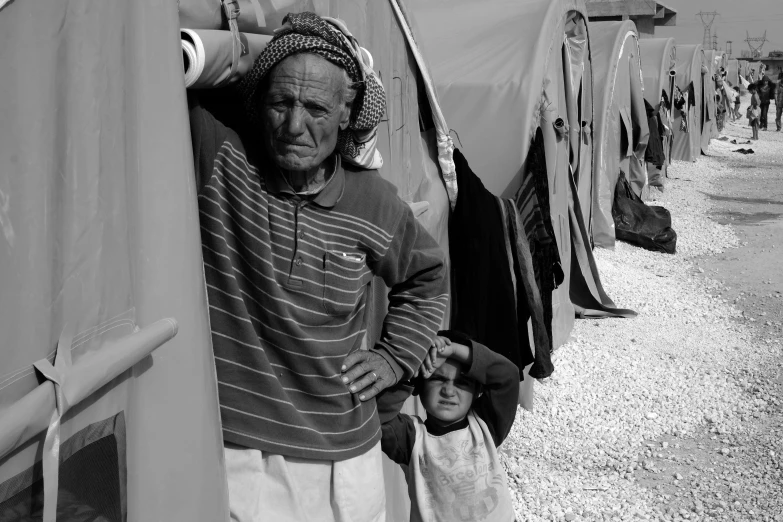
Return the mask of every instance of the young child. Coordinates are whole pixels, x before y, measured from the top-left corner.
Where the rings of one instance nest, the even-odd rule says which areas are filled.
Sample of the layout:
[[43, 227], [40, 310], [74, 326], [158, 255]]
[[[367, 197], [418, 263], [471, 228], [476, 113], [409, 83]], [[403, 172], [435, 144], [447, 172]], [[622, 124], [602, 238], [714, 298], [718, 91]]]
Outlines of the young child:
[[399, 413], [402, 404], [411, 392], [411, 386], [393, 387], [378, 398], [378, 406], [382, 424], [382, 450], [393, 460], [402, 465], [406, 473], [411, 504], [411, 522], [449, 522], [456, 521], [513, 522], [515, 516], [504, 470], [500, 463], [496, 449], [509, 433], [516, 413], [519, 385], [519, 371], [511, 361], [455, 331], [439, 332], [415, 380], [413, 392], [419, 394], [427, 416], [426, 422], [414, 416]]
[[760, 100], [756, 91], [755, 85], [751, 85], [748, 90], [751, 94], [751, 103], [747, 111], [747, 115], [752, 132], [752, 140], [758, 140], [758, 134], [761, 110], [760, 107]]

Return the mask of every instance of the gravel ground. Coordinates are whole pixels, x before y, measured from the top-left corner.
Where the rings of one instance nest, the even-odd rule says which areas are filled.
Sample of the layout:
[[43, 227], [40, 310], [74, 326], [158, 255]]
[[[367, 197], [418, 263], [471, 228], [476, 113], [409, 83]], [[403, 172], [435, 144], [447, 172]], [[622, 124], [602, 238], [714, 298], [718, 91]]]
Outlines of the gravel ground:
[[[521, 520], [783, 520], [783, 441], [781, 381], [778, 368], [783, 347], [779, 325], [759, 331], [759, 322], [744, 313], [741, 293], [731, 300], [719, 274], [705, 271], [701, 266], [744, 246], [733, 227], [711, 219], [715, 202], [707, 197], [724, 178], [741, 176], [751, 182], [759, 166], [783, 164], [783, 135], [762, 131], [761, 141], [746, 146], [713, 140], [709, 155], [694, 163], [674, 162], [666, 191], [653, 197], [671, 211], [678, 238], [678, 253], [673, 256], [649, 252], [620, 242], [614, 251], [597, 249], [595, 254], [605, 288], [618, 306], [637, 310], [640, 317], [630, 320], [578, 320], [570, 341], [556, 352], [554, 377], [536, 385], [535, 412], [521, 410], [501, 453]], [[724, 129], [728, 138], [750, 137], [748, 126], [741, 121]], [[752, 147], [757, 154], [745, 156], [732, 151], [741, 147]], [[783, 291], [782, 287], [768, 289], [773, 299]]]

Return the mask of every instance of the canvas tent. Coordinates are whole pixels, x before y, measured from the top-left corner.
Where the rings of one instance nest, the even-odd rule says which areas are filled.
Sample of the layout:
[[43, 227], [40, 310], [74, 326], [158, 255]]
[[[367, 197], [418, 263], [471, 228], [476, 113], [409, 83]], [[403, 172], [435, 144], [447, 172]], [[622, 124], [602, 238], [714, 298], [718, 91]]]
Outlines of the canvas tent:
[[214, 364], [210, 343], [193, 172], [175, 3], [152, 1], [27, 0], [5, 3], [0, 12], [0, 92], [0, 289], [0, 519], [53, 519], [55, 507], [60, 520], [228, 520]]
[[460, 148], [485, 186], [496, 195], [513, 199], [517, 194], [526, 172], [526, 160], [538, 128], [543, 132], [550, 197], [549, 204], [561, 262], [566, 278], [553, 295], [553, 344], [557, 347], [566, 341], [572, 328], [576, 310], [587, 315], [605, 313], [614, 306], [604, 292], [592, 257], [590, 240], [581, 205], [581, 193], [592, 190], [592, 66], [584, 2], [571, 0], [475, 1], [467, 0], [408, 0], [406, 5], [416, 32], [416, 39], [430, 67], [441, 107]]
[[[42, 511], [42, 487], [58, 486], [50, 465], [58, 459], [41, 460], [49, 419], [64, 403], [54, 401], [58, 374], [89, 376], [87, 389], [63, 387], [66, 399], [87, 397], [64, 414], [59, 431], [61, 438], [59, 496], [60, 519], [78, 521], [77, 510], [90, 520], [175, 520], [214, 521], [229, 520], [214, 365], [210, 340], [183, 73], [183, 60], [176, 3], [74, 0], [54, 6], [40, 0], [7, 3], [0, 11], [0, 62], [10, 74], [0, 77], [3, 136], [0, 145], [0, 332], [0, 519], [9, 510], [22, 517]], [[386, 116], [379, 131], [379, 147], [385, 161], [380, 173], [395, 184], [429, 232], [447, 249], [448, 196], [439, 172], [434, 132], [419, 132], [421, 74], [390, 1], [286, 1], [270, 3], [243, 20], [242, 31], [268, 33], [278, 26], [285, 12], [308, 10], [341, 18], [371, 52], [387, 93]], [[405, 517], [404, 481], [397, 465], [385, 462], [390, 521]], [[73, 371], [69, 373], [66, 357], [58, 355], [48, 379], [42, 382], [32, 364], [65, 352], [72, 353]], [[214, 15], [214, 1], [180, 0], [180, 14], [194, 6]], [[387, 299], [380, 285], [374, 285], [378, 314]], [[120, 375], [91, 395], [92, 390], [119, 371]], [[47, 494], [47, 509], [52, 507], [52, 491]]]
[[687, 161], [696, 161], [701, 152], [702, 90], [702, 68], [704, 60], [704, 55], [701, 45], [678, 45], [676, 57], [676, 84], [683, 93], [687, 94], [691, 83], [693, 84], [693, 100], [689, 99], [684, 112], [686, 130], [683, 130], [683, 113], [675, 108], [674, 133], [674, 141], [672, 151], [672, 159]]
[[614, 221], [612, 215], [615, 187], [621, 171], [625, 173], [635, 192], [640, 195], [646, 184], [646, 172], [644, 159], [649, 133], [642, 83], [638, 34], [632, 21], [612, 22], [594, 22], [589, 24], [595, 81], [594, 113], [595, 117], [594, 128], [595, 149], [593, 174], [594, 186], [594, 209], [592, 230], [595, 246], [613, 249], [615, 241]]
[[717, 104], [715, 100], [716, 89], [713, 77], [715, 70], [716, 51], [712, 50], [704, 50], [704, 55], [702, 67], [702, 112], [701, 127], [702, 131], [701, 140], [701, 152], [706, 154], [708, 150], [711, 139], [717, 135], [716, 116]]
[[[641, 54], [642, 71], [645, 89], [644, 95], [649, 104], [657, 111], [666, 129], [662, 139], [664, 152], [666, 160], [660, 170], [653, 164], [648, 163], [648, 180], [650, 184], [662, 187], [671, 159], [671, 151], [673, 135], [674, 113], [671, 103], [673, 99], [676, 71], [676, 61], [677, 49], [673, 38], [657, 38], [655, 39], [641, 39], [639, 43]], [[664, 98], [668, 100], [669, 108], [662, 102]]]
[[742, 91], [742, 85], [739, 79], [740, 69], [739, 63], [740, 64], [739, 60], [735, 59], [728, 59], [727, 61], [726, 70], [727, 74], [726, 79], [732, 85], [730, 87], [739, 86]]
[[[726, 68], [727, 64], [727, 58], [726, 54], [715, 50], [705, 51], [706, 62], [709, 70], [705, 78], [705, 87], [709, 87], [712, 91], [712, 95], [711, 99], [713, 103], [711, 116], [713, 116], [712, 123], [710, 126], [710, 138], [716, 138], [720, 135], [717, 126], [717, 117], [718, 103], [715, 98], [716, 94], [721, 94], [721, 103], [725, 104], [725, 99], [717, 79], [720, 74], [721, 67]], [[705, 153], [707, 149], [703, 149]], [[710, 144], [707, 141], [707, 146]]]

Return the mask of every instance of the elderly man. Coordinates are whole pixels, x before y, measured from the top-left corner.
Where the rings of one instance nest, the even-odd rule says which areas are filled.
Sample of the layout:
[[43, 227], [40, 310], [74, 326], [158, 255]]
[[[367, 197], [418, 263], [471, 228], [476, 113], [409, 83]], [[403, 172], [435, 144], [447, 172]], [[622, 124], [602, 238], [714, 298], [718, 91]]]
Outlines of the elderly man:
[[[446, 306], [444, 255], [393, 188], [374, 171], [353, 166], [384, 112], [384, 90], [366, 63], [366, 56], [340, 22], [305, 13], [287, 16], [285, 24], [258, 59], [240, 87], [253, 131], [240, 135], [222, 125], [191, 98], [191, 123], [198, 187], [204, 263], [218, 382], [232, 521], [383, 521], [386, 515], [381, 464], [380, 427], [374, 398], [377, 393], [416, 372], [443, 317]], [[367, 347], [372, 276], [380, 276], [391, 290], [380, 342]]]

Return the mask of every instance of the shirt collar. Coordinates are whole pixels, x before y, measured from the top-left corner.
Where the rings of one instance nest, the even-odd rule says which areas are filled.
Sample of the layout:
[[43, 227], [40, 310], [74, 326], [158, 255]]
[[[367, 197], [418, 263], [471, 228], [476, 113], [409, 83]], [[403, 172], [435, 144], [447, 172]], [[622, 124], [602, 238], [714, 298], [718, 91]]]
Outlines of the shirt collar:
[[434, 436], [440, 436], [469, 427], [469, 422], [467, 416], [465, 418], [450, 425], [444, 427], [431, 420], [429, 416], [424, 423], [428, 433]]
[[[326, 208], [331, 208], [335, 206], [340, 199], [344, 191], [345, 181], [345, 173], [341, 163], [341, 159], [339, 154], [333, 155], [335, 168], [333, 172], [322, 189], [316, 194], [308, 197], [311, 201], [320, 206]], [[274, 195], [284, 195], [288, 197], [299, 198], [304, 199], [309, 196], [302, 196], [297, 194], [283, 177], [279, 169], [270, 160], [266, 169], [266, 184], [268, 192]]]

